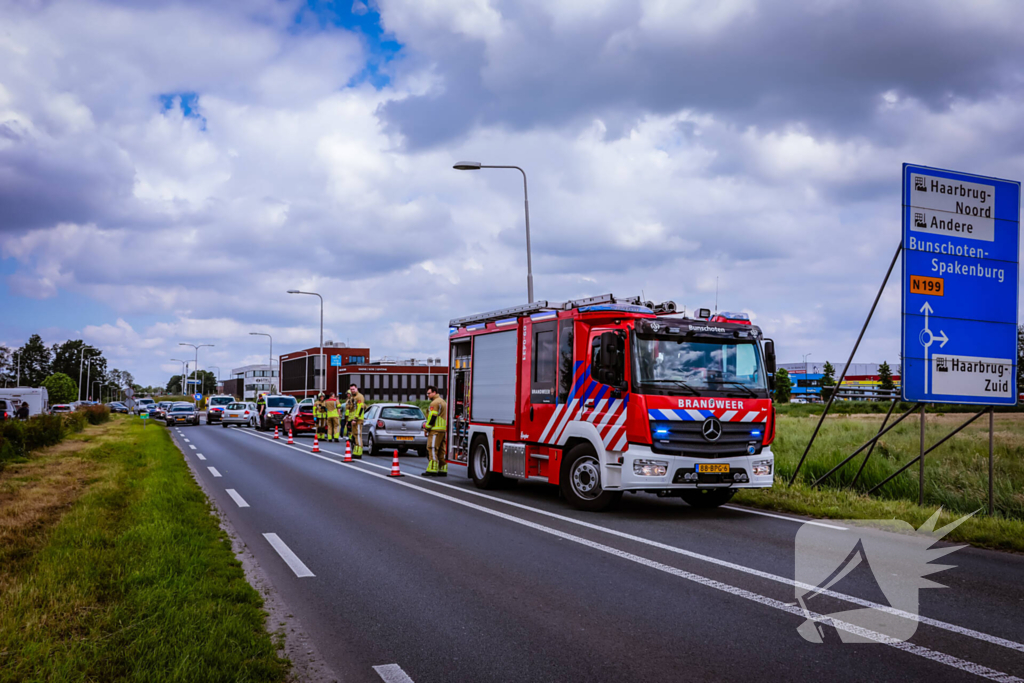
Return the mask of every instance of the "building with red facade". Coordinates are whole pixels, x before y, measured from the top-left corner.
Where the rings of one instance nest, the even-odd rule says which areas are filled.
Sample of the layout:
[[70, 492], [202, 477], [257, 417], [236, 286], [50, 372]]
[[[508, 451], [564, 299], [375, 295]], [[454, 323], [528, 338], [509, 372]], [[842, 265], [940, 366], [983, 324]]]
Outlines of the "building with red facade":
[[[299, 398], [312, 397], [325, 385], [325, 393], [346, 391], [351, 384], [356, 384], [367, 400], [406, 402], [416, 400], [426, 400], [426, 387], [432, 385], [446, 394], [447, 368], [440, 358], [426, 362], [413, 359], [396, 361], [382, 360], [370, 362], [370, 348], [352, 348], [339, 344], [325, 343], [321, 360], [319, 346], [280, 355], [281, 393]], [[322, 379], [321, 367], [326, 369], [326, 376]]]

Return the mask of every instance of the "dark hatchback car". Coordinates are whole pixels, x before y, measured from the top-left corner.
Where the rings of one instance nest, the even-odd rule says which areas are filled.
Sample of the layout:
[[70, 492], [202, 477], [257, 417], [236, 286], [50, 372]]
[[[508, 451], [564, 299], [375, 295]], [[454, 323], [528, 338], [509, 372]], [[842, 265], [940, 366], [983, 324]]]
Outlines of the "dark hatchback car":
[[199, 425], [199, 415], [194, 405], [187, 403], [176, 403], [167, 411], [165, 420], [167, 425], [171, 426], [179, 424], [186, 424]]
[[112, 402], [107, 404], [107, 408], [108, 407], [112, 413], [122, 413], [126, 414], [129, 412], [127, 406], [120, 402]]
[[260, 421], [258, 429], [265, 431], [271, 430], [275, 427], [283, 427], [285, 420], [297, 403], [294, 397], [282, 395], [272, 395], [266, 397], [266, 409], [263, 416]]

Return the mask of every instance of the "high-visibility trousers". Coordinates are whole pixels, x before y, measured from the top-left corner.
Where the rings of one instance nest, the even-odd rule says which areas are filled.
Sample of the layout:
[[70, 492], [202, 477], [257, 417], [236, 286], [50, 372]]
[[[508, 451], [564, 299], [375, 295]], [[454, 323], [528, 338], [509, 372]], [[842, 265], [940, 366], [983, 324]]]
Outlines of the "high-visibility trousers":
[[353, 453], [357, 455], [362, 455], [362, 448], [363, 444], [362, 439], [362, 432], [363, 420], [351, 420], [349, 423], [349, 434], [348, 438], [353, 442]]
[[446, 460], [446, 439], [447, 435], [446, 430], [430, 430], [428, 434], [427, 444], [428, 456], [429, 460], [437, 462], [442, 465]]
[[340, 420], [338, 416], [326, 418], [328, 440], [333, 440], [339, 438], [340, 428]]

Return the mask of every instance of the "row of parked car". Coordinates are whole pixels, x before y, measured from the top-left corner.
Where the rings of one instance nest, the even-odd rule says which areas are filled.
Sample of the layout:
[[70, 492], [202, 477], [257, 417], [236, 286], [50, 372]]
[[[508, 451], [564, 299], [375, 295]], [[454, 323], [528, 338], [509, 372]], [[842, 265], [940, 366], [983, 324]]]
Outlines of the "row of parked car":
[[[313, 433], [316, 429], [313, 413], [313, 399], [309, 398], [299, 401], [293, 397], [284, 395], [266, 396], [266, 408], [262, 420], [255, 402], [233, 401], [222, 407], [211, 406], [207, 413], [207, 424], [218, 422], [225, 428], [231, 425], [269, 431], [277, 427], [286, 433], [290, 431], [296, 436]], [[369, 406], [363, 426], [363, 445], [369, 453], [374, 454], [383, 448], [398, 449], [399, 453], [413, 451], [426, 456], [426, 437], [423, 432], [425, 417], [421, 409], [414, 405], [395, 403], [382, 403]]]
[[[313, 413], [313, 398], [307, 398], [300, 401], [293, 397], [284, 395], [266, 396], [266, 410], [261, 418], [256, 402], [238, 401], [233, 396], [210, 396], [205, 416], [206, 425], [222, 424], [223, 429], [231, 426], [252, 428], [261, 431], [271, 431], [277, 428], [285, 432], [291, 431], [295, 436], [314, 433], [316, 428]], [[363, 426], [363, 445], [372, 455], [383, 449], [397, 449], [402, 454], [412, 451], [426, 456], [426, 438], [423, 432], [425, 417], [421, 409], [414, 405], [398, 403], [380, 403], [369, 406]], [[202, 415], [193, 403], [164, 401], [158, 402], [149, 398], [136, 399], [134, 410], [139, 415], [146, 413], [150, 419], [160, 420], [169, 425], [201, 425]], [[120, 404], [117, 412], [129, 412], [127, 406]]]

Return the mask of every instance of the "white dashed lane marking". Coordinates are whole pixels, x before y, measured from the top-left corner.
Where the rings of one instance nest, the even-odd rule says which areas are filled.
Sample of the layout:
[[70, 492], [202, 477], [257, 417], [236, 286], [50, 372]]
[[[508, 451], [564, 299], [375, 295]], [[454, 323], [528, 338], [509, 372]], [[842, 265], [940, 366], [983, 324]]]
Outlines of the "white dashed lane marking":
[[208, 469], [215, 478], [219, 478], [222, 476], [219, 472], [215, 467], [208, 467]]
[[200, 461], [205, 461], [206, 459], [204, 455], [200, 453], [196, 453], [197, 457]]
[[385, 683], [414, 683], [412, 679], [406, 674], [398, 664], [388, 664], [384, 665], [378, 665], [373, 667], [374, 671], [378, 674]]
[[228, 494], [238, 506], [240, 508], [246, 508], [250, 507], [248, 503], [233, 489], [225, 489]]
[[276, 533], [264, 533], [263, 535], [279, 555], [293, 571], [298, 578], [311, 577], [315, 576], [309, 569], [285, 543], [280, 539]]

